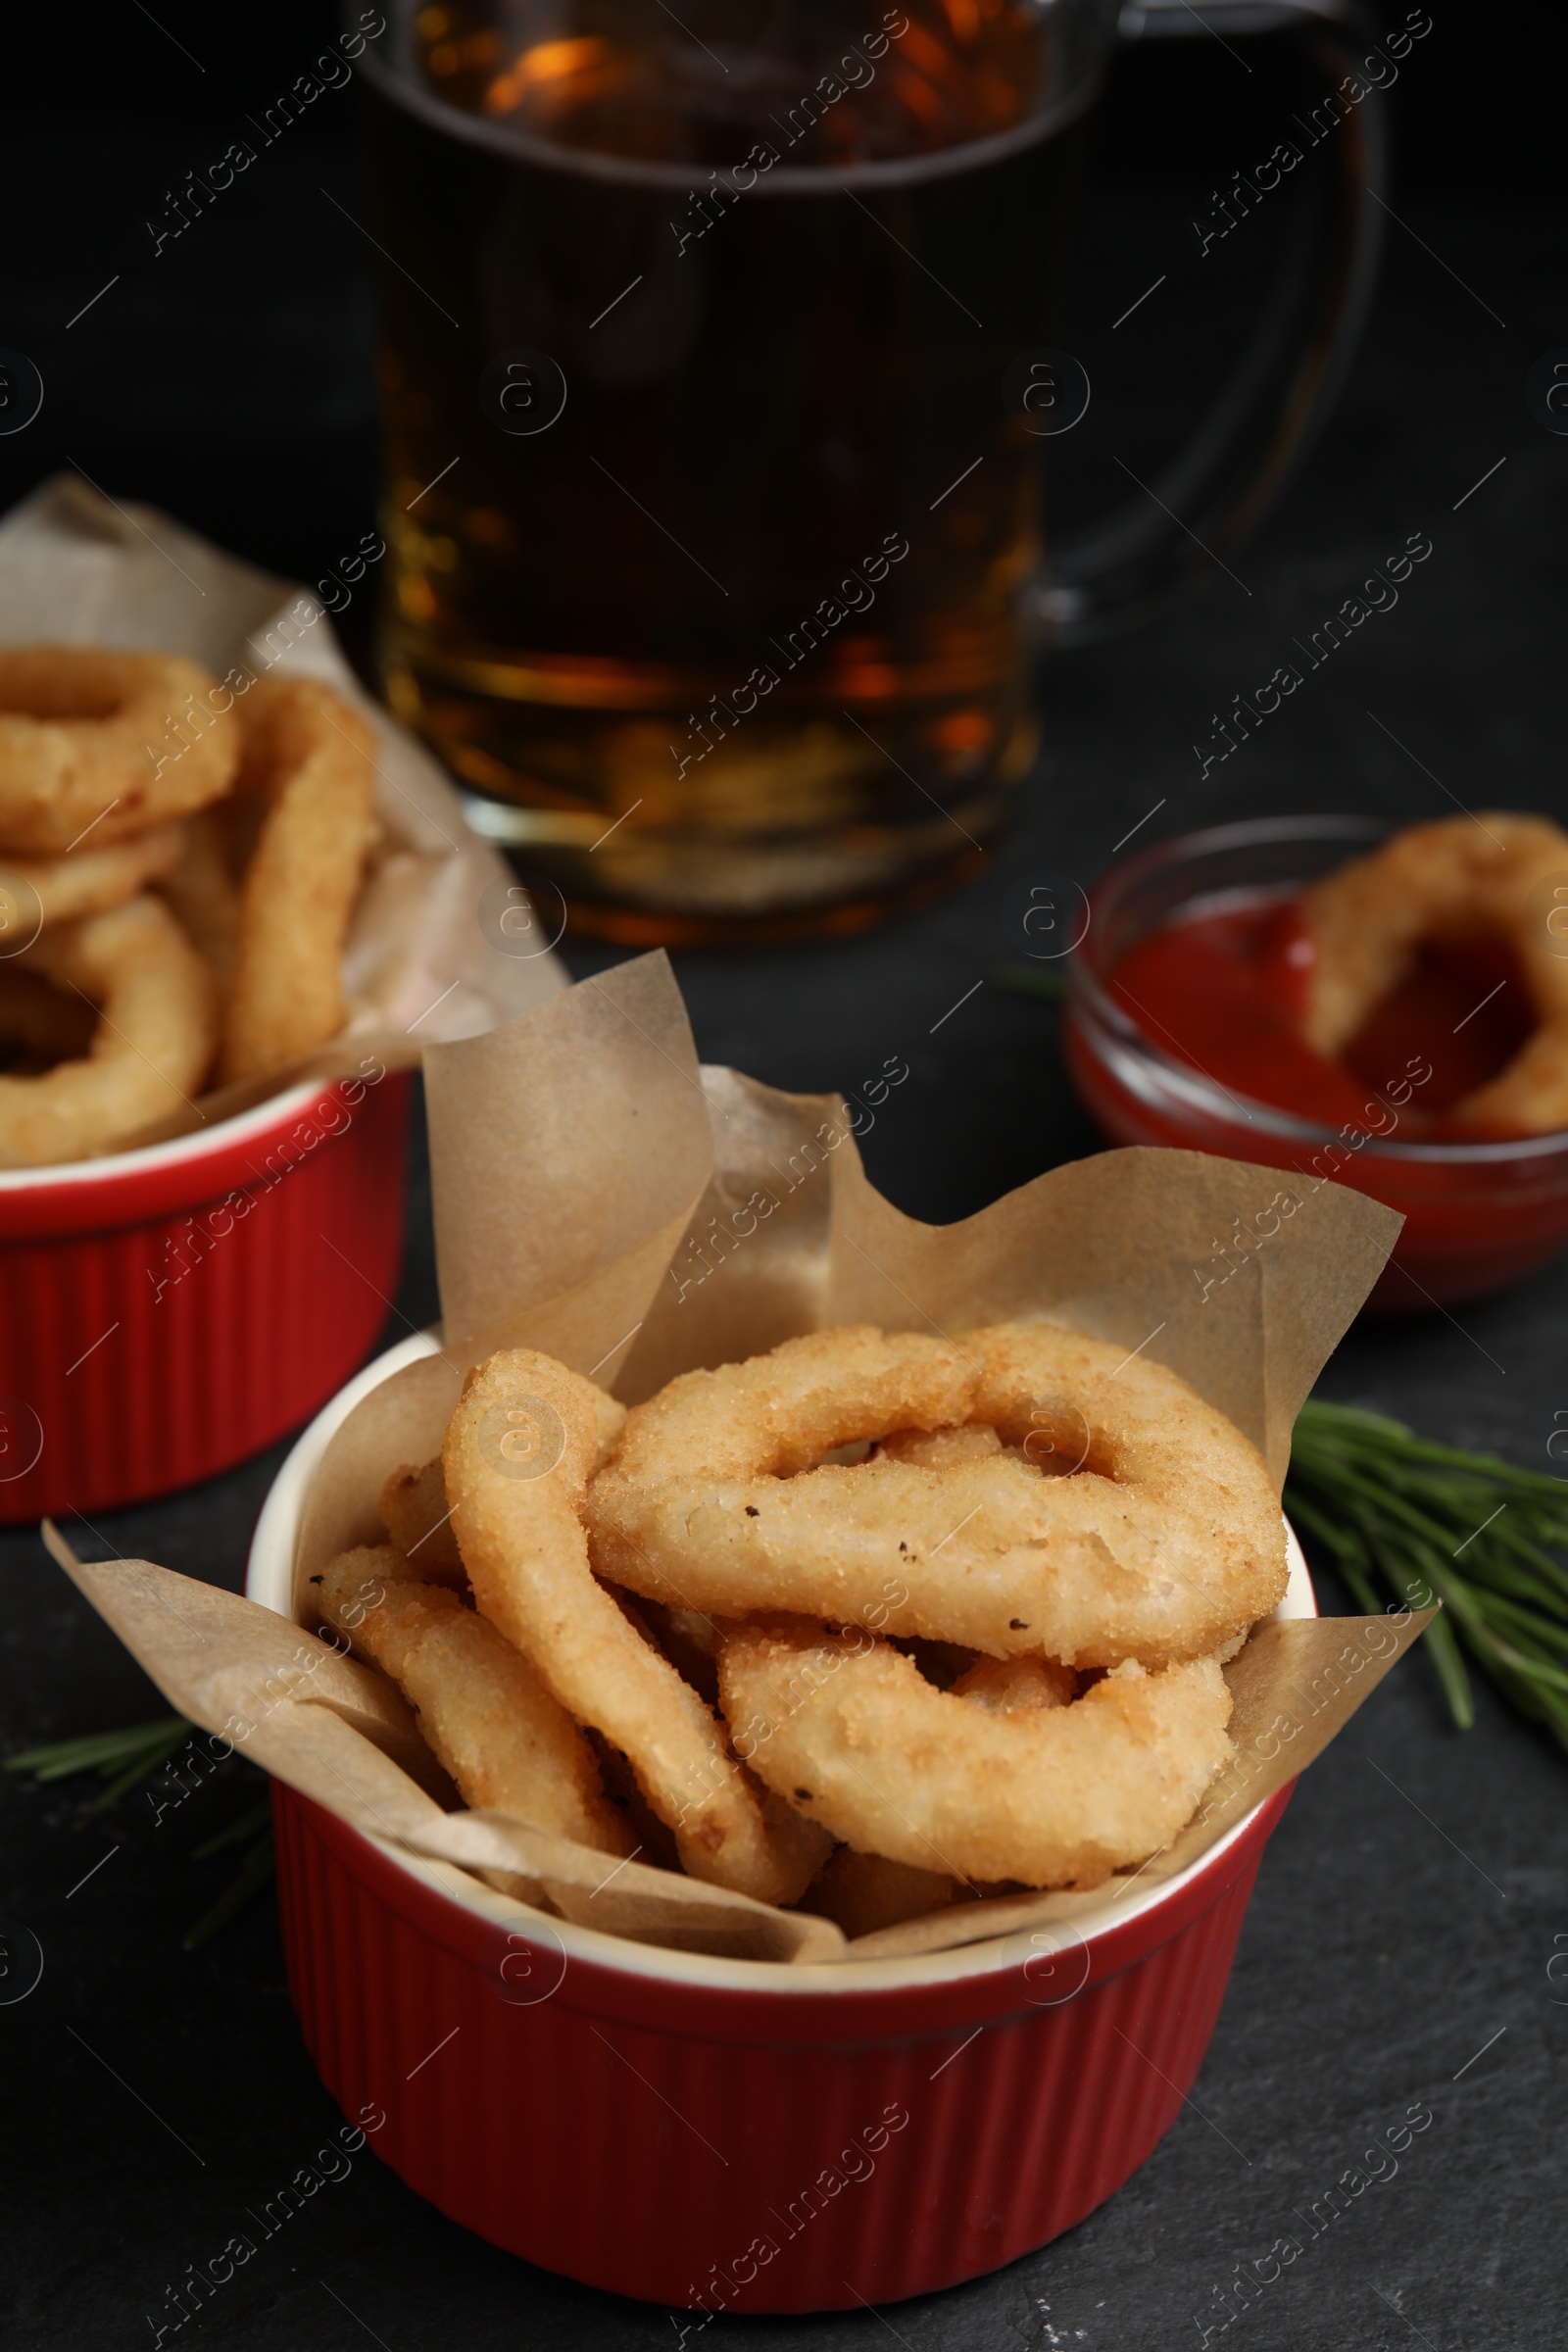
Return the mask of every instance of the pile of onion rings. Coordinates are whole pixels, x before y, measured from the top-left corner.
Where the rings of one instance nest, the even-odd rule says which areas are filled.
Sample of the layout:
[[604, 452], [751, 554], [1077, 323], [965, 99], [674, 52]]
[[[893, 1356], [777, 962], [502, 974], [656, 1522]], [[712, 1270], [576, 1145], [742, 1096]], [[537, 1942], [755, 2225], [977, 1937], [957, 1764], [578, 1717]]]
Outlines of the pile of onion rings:
[[[437, 1461], [397, 1470], [381, 1495], [386, 1545], [341, 1556], [319, 1579], [321, 1617], [398, 1680], [462, 1795], [616, 1854], [638, 1849], [747, 1895], [825, 1912], [854, 1934], [1004, 1887], [1094, 1886], [1171, 1842], [1229, 1755], [1230, 1693], [1220, 1667], [1286, 1591], [1285, 1536], [1276, 1493], [1257, 1450], [1179, 1377], [1156, 1363], [1049, 1324], [990, 1326], [950, 1340], [861, 1327], [822, 1330], [746, 1361], [683, 1375], [629, 1412], [548, 1355], [507, 1349], [470, 1373]], [[375, 1604], [350, 1610], [369, 1581]]]
[[150, 653], [42, 646], [0, 651], [0, 1166], [40, 1165], [111, 1151], [169, 1117], [214, 1081], [266, 1078], [336, 1036], [347, 1017], [340, 976], [341, 950], [374, 841], [372, 733], [348, 703], [315, 680], [264, 676], [238, 701], [191, 660]]

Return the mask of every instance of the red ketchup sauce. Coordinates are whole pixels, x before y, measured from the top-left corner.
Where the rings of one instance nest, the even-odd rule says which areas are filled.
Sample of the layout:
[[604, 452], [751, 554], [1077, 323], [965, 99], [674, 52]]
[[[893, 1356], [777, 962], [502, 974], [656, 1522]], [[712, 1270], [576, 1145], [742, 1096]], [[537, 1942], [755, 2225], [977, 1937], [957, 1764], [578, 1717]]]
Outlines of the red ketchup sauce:
[[1308, 1045], [1301, 1030], [1314, 951], [1297, 900], [1269, 897], [1180, 916], [1133, 946], [1109, 974], [1108, 988], [1151, 1041], [1233, 1092], [1330, 1127], [1362, 1125], [1394, 1087], [1400, 1108], [1395, 1129], [1405, 1140], [1479, 1139], [1480, 1130], [1448, 1125], [1444, 1115], [1464, 1096], [1498, 1073], [1536, 1027], [1522, 969], [1507, 942], [1494, 940], [1424, 946], [1410, 975], [1372, 1013], [1335, 1060]]

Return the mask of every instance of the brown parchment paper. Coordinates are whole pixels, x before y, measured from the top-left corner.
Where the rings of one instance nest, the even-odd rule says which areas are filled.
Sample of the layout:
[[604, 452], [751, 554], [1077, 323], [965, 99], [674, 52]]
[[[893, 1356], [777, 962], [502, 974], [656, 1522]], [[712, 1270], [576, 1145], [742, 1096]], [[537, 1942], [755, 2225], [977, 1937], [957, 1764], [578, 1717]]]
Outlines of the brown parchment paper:
[[322, 546], [319, 590], [284, 581], [228, 556], [154, 508], [114, 502], [73, 471], [45, 483], [0, 520], [0, 643], [92, 643], [183, 654], [201, 662], [220, 680], [233, 668], [317, 677], [353, 703], [376, 733], [377, 811], [383, 830], [345, 945], [342, 968], [350, 1018], [340, 1038], [283, 1070], [218, 1090], [115, 1148], [121, 1151], [210, 1125], [304, 1078], [363, 1074], [364, 1064], [414, 1065], [427, 1042], [461, 1038], [494, 1026], [567, 986], [564, 971], [549, 949], [527, 957], [504, 953], [481, 923], [480, 904], [489, 885], [515, 881], [509, 865], [466, 828], [459, 795], [434, 760], [364, 692], [341, 652], [323, 593], [340, 612], [345, 599], [377, 595], [381, 564], [349, 547]]
[[445, 1811], [457, 1796], [427, 1750], [400, 1694], [385, 1678], [245, 1599], [141, 1560], [82, 1564], [55, 1527], [45, 1523], [49, 1550], [180, 1712], [361, 1832], [396, 1850], [455, 1865], [525, 1899], [545, 1891], [556, 1915], [636, 1939], [775, 1961], [841, 1957], [845, 1938], [829, 1921], [782, 1911], [670, 1873], [609, 1858], [496, 1812]]
[[[244, 1612], [247, 1673], [315, 1647], [311, 1578], [344, 1545], [379, 1539], [378, 1492], [390, 1471], [435, 1454], [466, 1368], [500, 1345], [538, 1346], [634, 1402], [677, 1372], [756, 1352], [797, 1333], [851, 1319], [945, 1332], [999, 1318], [1054, 1320], [1170, 1364], [1252, 1438], [1282, 1484], [1296, 1413], [1393, 1247], [1400, 1219], [1360, 1194], [1326, 1185], [1221, 1288], [1203, 1288], [1217, 1243], [1275, 1197], [1277, 1171], [1184, 1152], [1124, 1150], [1053, 1170], [956, 1227], [930, 1228], [903, 1215], [868, 1184], [855, 1140], [885, 1110], [896, 1077], [854, 1098], [790, 1096], [697, 1061], [686, 1013], [665, 956], [639, 957], [544, 1003], [491, 1033], [426, 1049], [435, 1219], [445, 1321], [438, 1351], [402, 1369], [356, 1405], [325, 1448], [302, 1513], [293, 1566], [293, 1621], [175, 1578], [181, 1607], [202, 1610], [202, 1658], [180, 1644], [168, 1610], [115, 1566], [71, 1571], [174, 1703], [209, 1724], [215, 1691], [233, 1704], [231, 1646]], [[1319, 1752], [1427, 1622], [1407, 1616], [1264, 1623], [1229, 1666], [1236, 1757], [1171, 1849], [1093, 1893], [1021, 1894], [963, 1904], [847, 1944], [836, 1929], [638, 1864], [605, 1881], [604, 1857], [497, 1815], [392, 1806], [390, 1716], [353, 1716], [320, 1675], [257, 1727], [257, 1760], [362, 1828], [342, 1791], [347, 1740], [377, 1749], [368, 1793], [387, 1817], [375, 1836], [519, 1889], [558, 1914], [645, 1940], [796, 1963], [930, 1953], [1030, 1929], [1080, 1936], [1139, 1886], [1181, 1870]], [[352, 1666], [353, 1690], [378, 1679]]]

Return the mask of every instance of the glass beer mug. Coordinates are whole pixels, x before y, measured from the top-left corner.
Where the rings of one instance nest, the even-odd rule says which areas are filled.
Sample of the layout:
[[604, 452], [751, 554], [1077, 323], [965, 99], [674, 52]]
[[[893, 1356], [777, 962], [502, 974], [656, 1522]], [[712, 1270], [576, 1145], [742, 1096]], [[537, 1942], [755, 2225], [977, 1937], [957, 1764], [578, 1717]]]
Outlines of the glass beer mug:
[[[581, 928], [631, 943], [748, 940], [850, 929], [979, 867], [1039, 747], [1033, 653], [1135, 618], [1237, 543], [1287, 475], [1350, 350], [1370, 277], [1382, 73], [1355, 19], [1259, 0], [1142, 1], [1006, 0], [447, 0], [398, 11], [365, 51], [369, 225], [378, 251], [388, 564], [380, 657], [390, 701], [470, 788], [469, 816]], [[1234, 176], [1192, 224], [1200, 255], [1265, 198], [1290, 227], [1228, 375], [1180, 449], [1120, 484], [1122, 505], [1070, 537], [1043, 531], [1045, 468], [1059, 469], [1097, 387], [1060, 342], [1063, 286], [1089, 125], [1118, 37], [1209, 33], [1214, 66], [1266, 47], [1291, 57], [1293, 112], [1263, 163], [1249, 125]]]

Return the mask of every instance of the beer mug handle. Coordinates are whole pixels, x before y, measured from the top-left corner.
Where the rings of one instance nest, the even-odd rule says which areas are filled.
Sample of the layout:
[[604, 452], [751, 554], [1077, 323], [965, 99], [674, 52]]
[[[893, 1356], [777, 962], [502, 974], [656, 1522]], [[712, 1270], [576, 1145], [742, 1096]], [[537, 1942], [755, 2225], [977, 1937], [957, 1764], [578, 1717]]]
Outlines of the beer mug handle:
[[[1101, 639], [1145, 619], [1234, 554], [1300, 465], [1348, 372], [1375, 280], [1388, 145], [1386, 102], [1366, 73], [1373, 46], [1411, 38], [1402, 28], [1381, 34], [1352, 0], [1200, 0], [1197, 11], [1180, 0], [1124, 0], [1118, 24], [1123, 41], [1218, 33], [1275, 31], [1295, 42], [1323, 76], [1326, 96], [1301, 109], [1290, 137], [1307, 184], [1286, 199], [1298, 207], [1294, 248], [1218, 402], [1172, 463], [1123, 507], [1053, 544], [1048, 529], [1046, 565], [1030, 590], [1034, 620], [1044, 641], [1063, 646]], [[1254, 185], [1251, 198], [1217, 190], [1209, 205], [1218, 236], [1261, 195]]]

